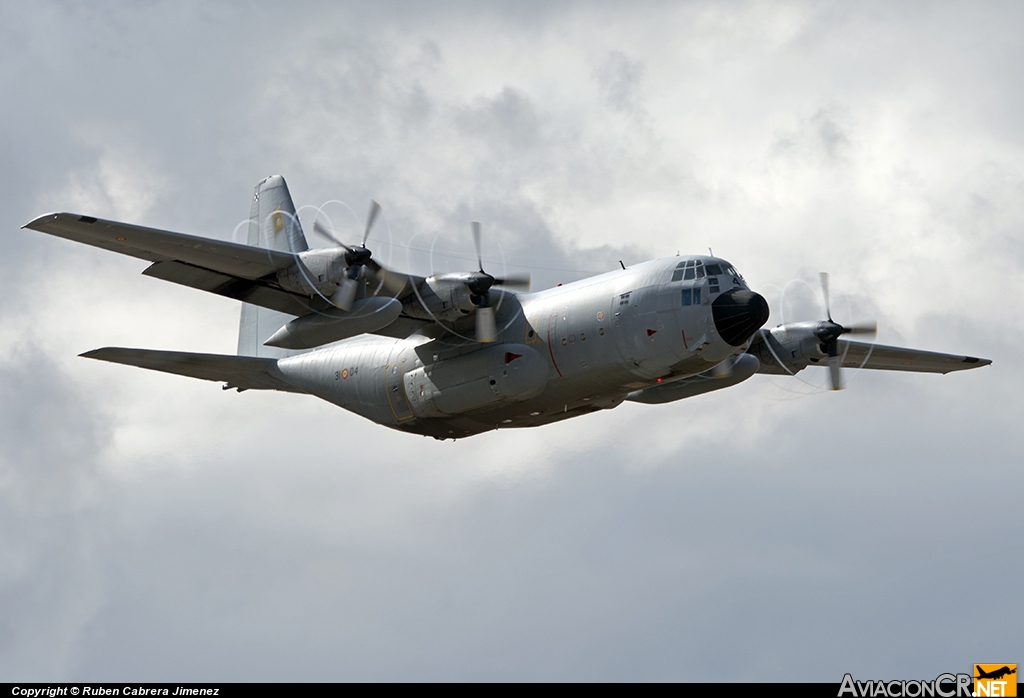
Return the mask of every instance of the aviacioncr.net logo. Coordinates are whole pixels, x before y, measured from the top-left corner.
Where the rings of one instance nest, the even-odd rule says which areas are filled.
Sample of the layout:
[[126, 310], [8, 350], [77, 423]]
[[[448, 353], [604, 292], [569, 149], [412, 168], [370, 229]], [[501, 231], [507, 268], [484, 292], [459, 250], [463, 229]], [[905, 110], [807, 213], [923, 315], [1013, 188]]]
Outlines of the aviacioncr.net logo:
[[855, 698], [873, 698], [877, 697], [900, 698], [972, 698], [971, 682], [972, 678], [971, 674], [961, 673], [956, 674], [946, 673], [941, 674], [935, 679], [930, 681], [920, 680], [897, 680], [885, 681], [877, 680], [857, 681], [848, 672], [843, 678], [837, 698], [848, 696]]
[[975, 689], [973, 695], [980, 698], [996, 697], [1005, 698], [1015, 697], [1017, 693], [1017, 664], [974, 664], [974, 671]]

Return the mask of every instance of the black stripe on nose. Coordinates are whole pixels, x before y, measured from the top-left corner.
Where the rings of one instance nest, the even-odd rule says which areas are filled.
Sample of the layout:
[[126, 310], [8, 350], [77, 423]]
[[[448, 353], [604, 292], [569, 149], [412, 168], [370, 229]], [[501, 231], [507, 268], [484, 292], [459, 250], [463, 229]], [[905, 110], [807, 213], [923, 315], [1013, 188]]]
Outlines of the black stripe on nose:
[[745, 289], [733, 289], [718, 296], [712, 304], [712, 313], [715, 326], [720, 336], [731, 346], [741, 346], [763, 325], [767, 322], [769, 315], [769, 306], [761, 295]]

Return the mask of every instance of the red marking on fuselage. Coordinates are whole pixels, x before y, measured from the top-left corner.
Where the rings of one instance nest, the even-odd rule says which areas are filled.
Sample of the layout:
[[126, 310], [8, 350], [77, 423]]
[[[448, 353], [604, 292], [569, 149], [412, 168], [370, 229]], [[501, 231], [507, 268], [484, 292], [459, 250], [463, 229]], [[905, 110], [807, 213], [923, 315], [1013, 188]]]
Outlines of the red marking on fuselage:
[[504, 363], [507, 364], [516, 359], [521, 357], [522, 355], [510, 352], [506, 352], [504, 356]]
[[550, 338], [551, 322], [551, 317], [550, 315], [548, 320], [547, 335], [547, 343], [549, 350], [549, 354], [551, 358], [553, 365], [558, 373], [559, 377], [563, 377], [557, 365], [557, 363], [554, 357]]
[[657, 330], [649, 329], [646, 330], [647, 334], [648, 338], [649, 337], [655, 334], [656, 334]]
[[686, 340], [685, 334], [685, 330], [681, 332], [682, 336], [682, 338], [684, 345], [684, 349], [685, 347], [688, 351], [688, 346]]

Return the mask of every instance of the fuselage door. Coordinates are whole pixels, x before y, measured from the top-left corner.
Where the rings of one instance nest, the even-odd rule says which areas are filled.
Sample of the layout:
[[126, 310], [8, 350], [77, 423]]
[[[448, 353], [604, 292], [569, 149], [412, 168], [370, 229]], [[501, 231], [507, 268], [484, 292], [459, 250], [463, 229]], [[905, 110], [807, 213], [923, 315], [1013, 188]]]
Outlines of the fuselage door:
[[386, 388], [389, 405], [397, 421], [403, 421], [414, 417], [405, 392], [404, 378], [405, 370], [405, 360], [398, 363], [390, 364], [386, 367]]

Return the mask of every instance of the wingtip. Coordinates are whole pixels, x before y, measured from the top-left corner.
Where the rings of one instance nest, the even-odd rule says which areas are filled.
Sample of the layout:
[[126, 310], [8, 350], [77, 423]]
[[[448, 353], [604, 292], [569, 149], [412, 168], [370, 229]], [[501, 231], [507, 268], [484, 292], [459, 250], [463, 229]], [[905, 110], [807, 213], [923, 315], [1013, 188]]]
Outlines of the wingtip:
[[73, 214], [65, 212], [52, 212], [40, 216], [34, 219], [22, 226], [22, 229], [31, 229], [43, 232], [47, 232], [40, 226], [42, 226], [49, 222], [52, 222], [62, 217], [80, 217], [80, 214]]
[[111, 347], [104, 347], [87, 351], [82, 353], [77, 356], [83, 358], [102, 360], [103, 354], [113, 348]]

